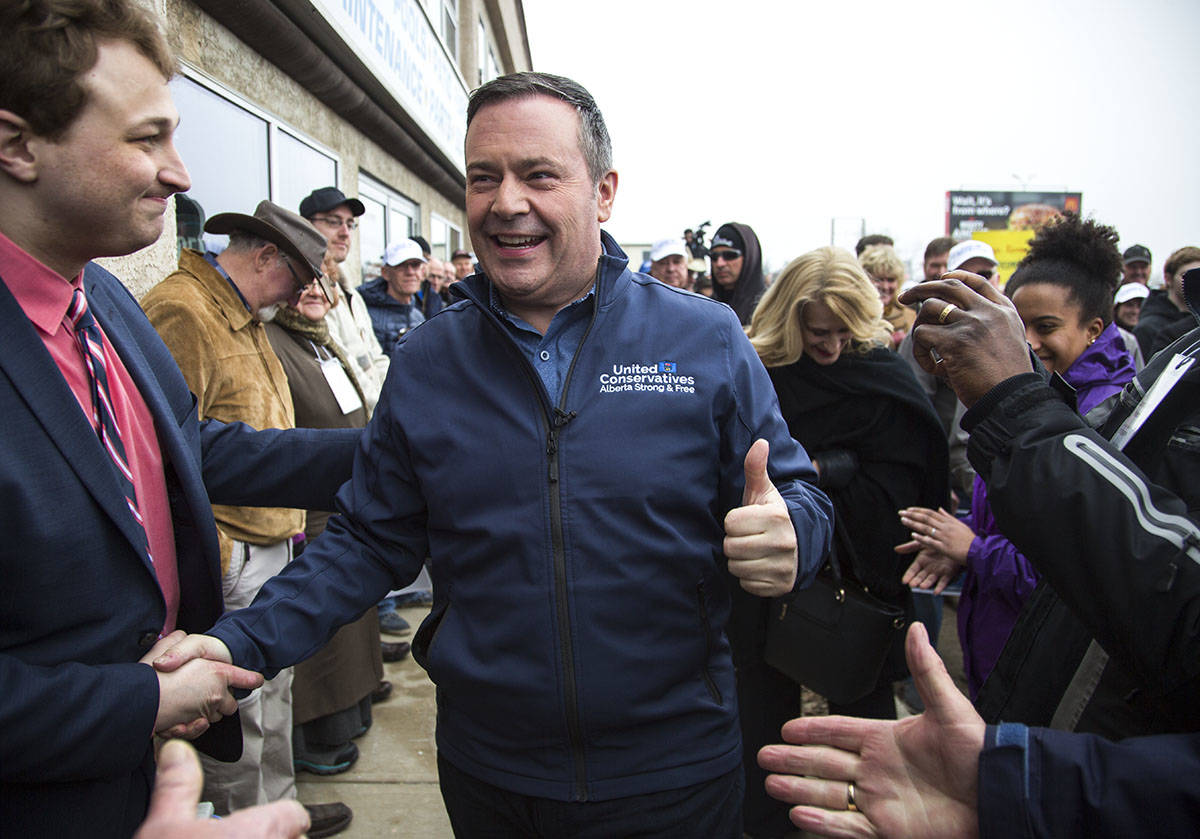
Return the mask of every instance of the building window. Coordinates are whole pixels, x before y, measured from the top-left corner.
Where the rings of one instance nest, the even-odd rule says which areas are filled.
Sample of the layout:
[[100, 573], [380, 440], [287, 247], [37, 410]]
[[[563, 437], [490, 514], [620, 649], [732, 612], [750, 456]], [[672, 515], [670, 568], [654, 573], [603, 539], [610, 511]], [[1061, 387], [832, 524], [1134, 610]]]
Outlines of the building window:
[[477, 47], [477, 63], [478, 85], [482, 85], [500, 76], [499, 66], [487, 34], [487, 30], [484, 20], [480, 17]]
[[270, 126], [268, 121], [183, 75], [178, 75], [171, 83], [172, 95], [181, 118], [175, 137], [176, 146], [190, 173], [192, 185], [188, 195], [200, 204], [206, 216], [227, 211], [251, 213], [259, 201], [270, 195], [269, 134]]
[[487, 80], [491, 80], [501, 75], [500, 68], [490, 44], [487, 51]]
[[276, 187], [273, 191], [275, 202], [290, 210], [298, 211], [300, 202], [315, 189], [325, 186], [338, 185], [337, 174], [337, 160], [277, 125], [275, 134], [274, 155], [276, 178]]
[[169, 85], [181, 118], [174, 141], [191, 175], [192, 186], [187, 195], [201, 206], [206, 217], [228, 211], [250, 214], [264, 197], [294, 212], [305, 195], [318, 187], [338, 184], [339, 159], [337, 155], [213, 82], [186, 68], [187, 75], [178, 75]]
[[440, 0], [441, 12], [440, 17], [439, 32], [452, 58], [456, 61], [458, 60], [458, 0]]
[[444, 260], [449, 259], [453, 252], [461, 247], [462, 241], [462, 234], [461, 229], [436, 213], [432, 213], [429, 240], [433, 257]]
[[419, 233], [419, 205], [364, 172], [359, 174], [358, 198], [363, 202], [366, 212], [359, 219], [359, 244], [362, 263], [362, 277], [363, 281], [379, 276], [383, 254], [388, 245]]

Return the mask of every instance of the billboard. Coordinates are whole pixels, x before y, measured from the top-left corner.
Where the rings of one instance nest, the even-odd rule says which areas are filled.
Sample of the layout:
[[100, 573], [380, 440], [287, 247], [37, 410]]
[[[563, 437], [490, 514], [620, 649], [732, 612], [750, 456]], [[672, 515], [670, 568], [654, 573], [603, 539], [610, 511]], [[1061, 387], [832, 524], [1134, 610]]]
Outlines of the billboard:
[[946, 234], [958, 240], [970, 238], [976, 233], [984, 231], [1015, 230], [1034, 230], [1049, 219], [1065, 211], [1079, 213], [1081, 209], [1081, 193], [1012, 191], [980, 191], [949, 191], [946, 195]]
[[984, 230], [974, 233], [971, 238], [982, 241], [991, 246], [999, 263], [997, 267], [998, 284], [1002, 289], [1028, 250], [1028, 244], [1035, 234], [1034, 229], [1024, 230]]

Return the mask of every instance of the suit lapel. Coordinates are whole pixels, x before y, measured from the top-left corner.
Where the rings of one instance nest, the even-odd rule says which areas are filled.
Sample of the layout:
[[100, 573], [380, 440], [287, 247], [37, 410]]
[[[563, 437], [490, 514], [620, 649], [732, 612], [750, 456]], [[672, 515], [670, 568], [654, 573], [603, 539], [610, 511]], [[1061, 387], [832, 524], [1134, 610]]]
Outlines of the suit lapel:
[[[115, 475], [113, 465], [69, 386], [46, 349], [39, 334], [5, 284], [0, 281], [0, 345], [6, 349], [0, 355], [0, 368], [11, 381], [14, 388], [97, 503], [113, 521], [148, 567], [150, 561], [141, 547], [145, 537], [126, 504]], [[29, 468], [43, 468], [44, 464], [31, 464]]]

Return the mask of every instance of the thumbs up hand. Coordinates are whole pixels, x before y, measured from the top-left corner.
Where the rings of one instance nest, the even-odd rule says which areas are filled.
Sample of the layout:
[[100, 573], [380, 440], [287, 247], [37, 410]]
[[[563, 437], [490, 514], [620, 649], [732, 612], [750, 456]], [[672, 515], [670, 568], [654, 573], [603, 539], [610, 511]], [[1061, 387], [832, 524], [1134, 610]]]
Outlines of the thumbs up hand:
[[769, 444], [765, 439], [758, 439], [750, 448], [744, 461], [745, 483], [742, 506], [730, 511], [725, 518], [724, 552], [729, 560], [728, 568], [746, 591], [761, 597], [775, 597], [789, 592], [795, 582], [797, 570], [797, 542], [794, 527], [785, 502], [767, 475]]

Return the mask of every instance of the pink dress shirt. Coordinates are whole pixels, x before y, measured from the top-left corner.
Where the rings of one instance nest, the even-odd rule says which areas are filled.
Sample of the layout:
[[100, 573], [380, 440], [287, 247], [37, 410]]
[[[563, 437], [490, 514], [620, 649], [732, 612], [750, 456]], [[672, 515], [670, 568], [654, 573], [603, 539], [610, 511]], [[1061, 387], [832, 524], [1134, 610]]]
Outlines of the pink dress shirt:
[[[114, 414], [132, 473], [139, 509], [142, 515], [157, 578], [166, 606], [166, 617], [162, 630], [164, 635], [174, 629], [178, 613], [179, 589], [176, 553], [161, 452], [149, 409], [105, 334], [103, 345]], [[68, 281], [27, 253], [0, 233], [0, 276], [36, 329], [46, 348], [71, 389], [90, 424], [95, 428], [92, 411], [89, 379], [82, 352], [67, 312], [74, 290], [82, 285], [82, 274]]]

